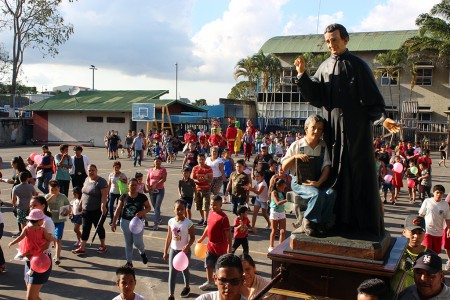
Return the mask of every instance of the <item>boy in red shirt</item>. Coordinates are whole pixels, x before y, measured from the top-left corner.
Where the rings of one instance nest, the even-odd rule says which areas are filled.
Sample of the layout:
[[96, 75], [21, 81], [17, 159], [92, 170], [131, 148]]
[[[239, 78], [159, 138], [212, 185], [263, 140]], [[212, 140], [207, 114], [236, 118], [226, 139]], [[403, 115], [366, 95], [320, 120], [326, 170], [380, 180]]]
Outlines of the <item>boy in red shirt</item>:
[[212, 168], [205, 163], [206, 159], [204, 154], [198, 154], [197, 158], [198, 164], [192, 170], [192, 179], [194, 180], [195, 186], [194, 201], [197, 209], [200, 213], [201, 219], [198, 224], [199, 225], [206, 226], [207, 222], [210, 203], [211, 191], [210, 193], [212, 178], [213, 180], [213, 173]]
[[216, 288], [213, 277], [213, 272], [218, 258], [222, 255], [227, 253], [231, 253], [232, 249], [232, 240], [229, 220], [226, 214], [222, 210], [222, 197], [218, 195], [213, 197], [210, 207], [211, 209], [206, 227], [203, 234], [197, 242], [202, 243], [205, 238], [208, 237], [207, 250], [207, 254], [205, 260], [205, 264], [207, 279], [207, 281], [199, 287], [203, 291]]
[[[249, 254], [248, 235], [248, 230], [251, 226], [248, 217], [248, 208], [244, 205], [240, 205], [237, 210], [238, 214], [234, 221], [234, 242], [232, 248], [232, 253], [234, 253], [240, 245], [242, 245], [244, 254]], [[256, 234], [254, 227], [251, 231]]]

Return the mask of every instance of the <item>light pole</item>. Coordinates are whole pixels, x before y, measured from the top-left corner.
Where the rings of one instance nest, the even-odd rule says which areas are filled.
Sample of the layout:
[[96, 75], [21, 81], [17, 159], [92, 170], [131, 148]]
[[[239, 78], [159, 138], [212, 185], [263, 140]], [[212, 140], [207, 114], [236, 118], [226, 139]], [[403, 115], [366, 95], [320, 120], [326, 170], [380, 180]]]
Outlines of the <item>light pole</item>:
[[97, 69], [94, 65], [90, 65], [92, 66], [88, 69], [92, 69], [92, 88], [93, 92], [95, 90], [94, 87], [95, 69], [96, 71]]
[[177, 93], [178, 87], [178, 63], [175, 64], [176, 68], [176, 95], [175, 100], [178, 100], [178, 91]]

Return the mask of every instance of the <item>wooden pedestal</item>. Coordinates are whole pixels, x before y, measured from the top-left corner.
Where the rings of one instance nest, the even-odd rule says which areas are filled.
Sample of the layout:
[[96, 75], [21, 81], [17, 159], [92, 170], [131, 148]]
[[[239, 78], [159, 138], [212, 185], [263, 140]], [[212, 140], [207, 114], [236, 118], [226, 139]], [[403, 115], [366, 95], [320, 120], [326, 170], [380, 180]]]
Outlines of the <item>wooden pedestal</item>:
[[392, 279], [398, 267], [403, 253], [408, 241], [404, 238], [390, 238], [390, 245], [383, 261], [375, 262], [370, 262], [366, 260], [357, 260], [344, 257], [329, 256], [322, 254], [319, 256], [312, 253], [309, 254], [296, 252], [290, 248], [290, 237], [268, 254], [268, 256], [272, 261], [272, 278], [278, 273], [278, 268], [282, 265], [287, 271], [287, 277], [273, 287], [270, 292], [295, 298], [306, 299], [321, 299], [325, 297], [328, 299], [356, 299], [357, 294], [356, 290], [360, 283], [367, 279], [374, 278], [378, 278], [384, 280], [388, 286], [392, 288], [391, 295], [391, 299], [396, 299], [403, 280], [394, 283]]

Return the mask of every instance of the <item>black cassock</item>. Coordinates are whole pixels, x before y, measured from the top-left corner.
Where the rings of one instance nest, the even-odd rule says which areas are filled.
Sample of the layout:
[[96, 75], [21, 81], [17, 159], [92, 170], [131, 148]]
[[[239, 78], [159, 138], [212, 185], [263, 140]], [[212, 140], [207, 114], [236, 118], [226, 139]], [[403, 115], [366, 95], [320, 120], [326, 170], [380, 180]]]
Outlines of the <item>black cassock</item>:
[[324, 138], [329, 148], [332, 160], [332, 169], [329, 184], [336, 190], [337, 194], [335, 209], [337, 224], [343, 227], [371, 233], [381, 237], [384, 233], [384, 226], [374, 156], [372, 129], [372, 122], [379, 120], [385, 113], [385, 104], [377, 86], [371, 70], [366, 63], [346, 50], [341, 56], [332, 55], [322, 63], [312, 79], [305, 71], [298, 81], [298, 87], [304, 98], [313, 106], [323, 108], [323, 116], [327, 121]]

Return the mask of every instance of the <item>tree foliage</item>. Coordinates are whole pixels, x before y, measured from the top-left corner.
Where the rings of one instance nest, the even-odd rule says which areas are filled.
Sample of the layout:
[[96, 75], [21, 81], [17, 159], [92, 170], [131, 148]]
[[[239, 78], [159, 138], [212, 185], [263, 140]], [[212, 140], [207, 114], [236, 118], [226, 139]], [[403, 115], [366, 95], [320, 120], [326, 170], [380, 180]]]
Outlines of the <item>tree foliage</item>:
[[191, 105], [196, 106], [206, 106], [207, 104], [206, 99], [198, 99]]
[[241, 81], [236, 84], [226, 98], [230, 99], [251, 100], [253, 100], [255, 97], [256, 84], [255, 82], [247, 81]]
[[63, 0], [0, 0], [1, 12], [2, 10], [1, 24], [4, 24], [6, 29], [11, 31], [13, 36], [11, 66], [11, 92], [13, 96], [10, 101], [13, 113], [14, 97], [17, 91], [18, 77], [24, 59], [24, 53], [26, 49], [31, 48], [39, 49], [43, 56], [49, 55], [53, 57], [58, 54], [58, 47], [67, 41], [74, 31], [72, 25], [65, 22], [58, 9]]
[[420, 14], [416, 20], [416, 23], [419, 27], [419, 34], [405, 42], [405, 46], [408, 48], [410, 60], [419, 60], [425, 58], [427, 58], [444, 61], [444, 64], [448, 62], [450, 51], [450, 0], [443, 0], [437, 4], [427, 13]]

